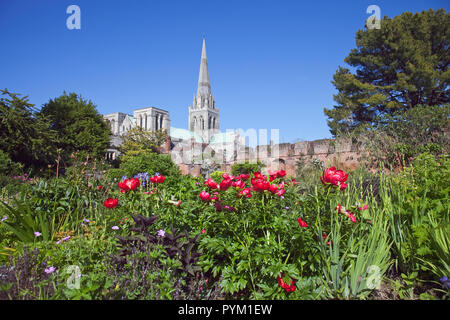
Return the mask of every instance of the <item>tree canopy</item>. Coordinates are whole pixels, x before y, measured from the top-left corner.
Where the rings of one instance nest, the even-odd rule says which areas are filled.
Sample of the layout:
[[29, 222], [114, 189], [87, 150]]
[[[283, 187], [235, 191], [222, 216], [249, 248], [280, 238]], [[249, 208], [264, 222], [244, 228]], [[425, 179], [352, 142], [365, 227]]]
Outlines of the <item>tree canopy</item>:
[[110, 129], [107, 123], [103, 119], [102, 115], [98, 113], [95, 105], [90, 101], [85, 100], [80, 96], [74, 93], [67, 94], [65, 93], [59, 97], [52, 99], [41, 108], [40, 115], [46, 117], [50, 120], [50, 129], [57, 131], [57, 139], [55, 143], [59, 149], [63, 151], [62, 157], [66, 162], [72, 153], [78, 151], [82, 153], [88, 154], [92, 157], [97, 158], [103, 157], [110, 142]]
[[333, 135], [343, 132], [361, 131], [387, 116], [406, 111], [418, 105], [427, 106], [442, 105], [450, 102], [449, 92], [450, 74], [448, 67], [450, 59], [449, 41], [450, 37], [450, 16], [444, 9], [430, 10], [414, 14], [407, 12], [393, 18], [384, 17], [381, 21], [380, 29], [371, 29], [359, 30], [356, 34], [356, 46], [344, 60], [354, 69], [353, 73], [347, 68], [339, 67], [332, 82], [338, 91], [334, 98], [337, 104], [331, 109], [324, 109], [324, 113], [329, 117], [328, 124]]
[[153, 131], [148, 131], [139, 126], [135, 126], [122, 136], [122, 143], [120, 147], [120, 150], [123, 155], [122, 158], [131, 157], [152, 152], [160, 153], [159, 147], [165, 142], [167, 138], [167, 134], [164, 129]]
[[29, 103], [27, 96], [23, 97], [16, 93], [11, 93], [7, 89], [1, 90], [0, 107], [0, 149], [6, 153], [13, 162], [21, 163], [27, 168], [33, 167], [38, 168], [53, 162], [56, 158], [56, 149], [53, 142], [56, 138], [56, 132], [50, 128], [50, 124], [47, 118], [43, 116], [37, 116], [37, 110], [33, 104]]

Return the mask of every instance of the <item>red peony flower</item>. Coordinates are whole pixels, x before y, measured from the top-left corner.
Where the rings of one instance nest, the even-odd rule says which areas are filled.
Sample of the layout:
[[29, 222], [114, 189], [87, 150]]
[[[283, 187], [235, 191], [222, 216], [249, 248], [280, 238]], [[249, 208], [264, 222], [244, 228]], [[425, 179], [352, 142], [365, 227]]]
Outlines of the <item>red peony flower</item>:
[[308, 227], [307, 223], [300, 218], [298, 218], [297, 221], [299, 223], [300, 227], [304, 227], [304, 228]]
[[204, 191], [203, 190], [200, 194], [200, 197], [202, 201], [210, 201], [211, 197], [209, 193]]
[[121, 190], [122, 193], [127, 191], [128, 190], [128, 186], [123, 182], [119, 182], [118, 185]]
[[278, 191], [278, 186], [274, 184], [271, 184], [269, 187], [269, 191], [274, 194]]
[[277, 281], [280, 287], [284, 289], [287, 293], [292, 292], [294, 292], [296, 288], [295, 285], [296, 280], [292, 279], [289, 286], [287, 283], [286, 284], [282, 277], [278, 276], [277, 279]]
[[279, 189], [276, 193], [276, 195], [280, 197], [285, 193], [285, 189]]
[[336, 208], [335, 208], [339, 213], [344, 214], [348, 217], [349, 217], [352, 222], [356, 223], [357, 221], [353, 213], [349, 211], [344, 207], [339, 204], [338, 204]]
[[241, 189], [245, 188], [245, 182], [242, 180], [239, 180], [232, 182], [232, 186], [237, 188]]
[[259, 192], [264, 191], [269, 189], [270, 184], [269, 182], [262, 179], [252, 180], [253, 188], [253, 190]]
[[165, 180], [165, 176], [160, 175], [156, 175], [152, 177], [151, 176], [150, 181], [153, 183], [163, 183]]
[[286, 171], [284, 170], [278, 170], [280, 171], [276, 171], [278, 172], [276, 173], [278, 177], [282, 177], [286, 176]]
[[275, 174], [270, 174], [269, 179], [270, 183], [271, 182], [277, 178], [277, 173], [273, 173]]
[[210, 189], [214, 189], [213, 190], [218, 188], [218, 184], [212, 179], [210, 178], [204, 182], [204, 185], [207, 185]]
[[128, 188], [130, 190], [136, 190], [140, 185], [140, 180], [137, 178], [132, 178], [124, 181], [124, 183]]
[[121, 190], [122, 194], [123, 193], [129, 190], [136, 190], [140, 185], [140, 180], [137, 178], [130, 178], [132, 179], [127, 179], [122, 182], [119, 182], [118, 185]]
[[219, 185], [219, 189], [222, 191], [223, 191], [227, 190], [230, 186], [231, 188], [232, 182], [232, 180], [230, 179], [224, 179], [224, 181], [223, 179]]
[[242, 190], [238, 193], [238, 197], [245, 196], [247, 198], [251, 198], [252, 196], [250, 188], [246, 188]]
[[240, 174], [239, 178], [242, 180], [248, 180], [250, 177], [250, 175], [248, 174]]
[[348, 174], [341, 170], [336, 170], [335, 166], [324, 170], [322, 175], [320, 179], [322, 183], [326, 186], [331, 185], [335, 186], [340, 187], [341, 190], [343, 190], [348, 186], [345, 183], [348, 177]]
[[225, 180], [231, 180], [230, 176], [228, 174], [224, 173], [223, 175], [222, 173], [222, 178]]
[[105, 200], [104, 205], [105, 207], [110, 209], [115, 208], [118, 204], [118, 199], [116, 198], [107, 198], [109, 199]]
[[102, 190], [103, 188], [104, 187], [100, 185], [96, 188], [99, 190]]

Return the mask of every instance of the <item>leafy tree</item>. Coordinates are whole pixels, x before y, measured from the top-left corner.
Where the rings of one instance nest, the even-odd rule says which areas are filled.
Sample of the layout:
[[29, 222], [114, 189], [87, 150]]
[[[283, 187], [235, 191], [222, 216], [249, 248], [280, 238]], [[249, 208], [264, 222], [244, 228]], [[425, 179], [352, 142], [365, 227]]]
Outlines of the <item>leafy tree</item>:
[[449, 92], [450, 74], [448, 67], [450, 59], [449, 41], [450, 37], [450, 16], [444, 9], [430, 10], [415, 14], [406, 12], [391, 19], [386, 17], [380, 21], [381, 25], [380, 29], [360, 30], [356, 33], [356, 49], [352, 49], [349, 55], [344, 59], [354, 70], [353, 74], [349, 69], [340, 67], [335, 74], [333, 83], [338, 91], [334, 98], [337, 104], [331, 109], [324, 109], [324, 113], [329, 117], [328, 123], [331, 133], [336, 135], [342, 132], [358, 131], [362, 132], [367, 126], [382, 120], [386, 116], [392, 115], [400, 111], [406, 111], [418, 105], [428, 106], [441, 105], [450, 102]]
[[107, 123], [103, 119], [102, 115], [98, 113], [94, 104], [90, 101], [85, 100], [80, 96], [74, 93], [65, 94], [50, 101], [41, 108], [40, 115], [50, 118], [51, 128], [57, 132], [58, 137], [56, 143], [57, 147], [64, 152], [61, 155], [62, 159], [67, 162], [71, 154], [77, 151], [88, 154], [92, 157], [97, 158], [103, 157], [110, 142], [110, 129]]
[[409, 163], [418, 155], [425, 152], [438, 156], [447, 153], [450, 142], [450, 104], [446, 104], [442, 106], [425, 106], [419, 105], [406, 111], [399, 111], [392, 115], [388, 115], [378, 119], [376, 124], [363, 133], [358, 135], [358, 141], [363, 144], [369, 152], [365, 157], [371, 165], [376, 165], [381, 162], [387, 165], [402, 166]]
[[141, 127], [137, 126], [128, 131], [125, 135], [122, 136], [122, 143], [120, 147], [120, 150], [123, 155], [122, 159], [152, 152], [160, 153], [160, 146], [165, 142], [167, 138], [167, 134], [165, 130], [149, 131], [146, 130]]
[[38, 168], [54, 162], [56, 158], [56, 150], [55, 146], [52, 142], [55, 140], [56, 132], [50, 128], [49, 120], [43, 116], [38, 116], [37, 111], [33, 104], [28, 102], [27, 96], [21, 98], [19, 93], [11, 93], [6, 89], [1, 91], [0, 106], [0, 150], [3, 150], [13, 162], [21, 163], [27, 168]]

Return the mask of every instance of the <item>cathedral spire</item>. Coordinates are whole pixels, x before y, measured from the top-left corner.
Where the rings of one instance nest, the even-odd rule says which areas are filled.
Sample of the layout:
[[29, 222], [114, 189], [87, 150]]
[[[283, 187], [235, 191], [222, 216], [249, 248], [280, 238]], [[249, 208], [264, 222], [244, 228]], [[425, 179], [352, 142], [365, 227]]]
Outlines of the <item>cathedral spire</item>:
[[208, 97], [211, 95], [211, 90], [209, 76], [207, 59], [206, 52], [205, 38], [203, 38], [203, 44], [202, 51], [200, 68], [199, 77], [198, 83], [197, 96]]

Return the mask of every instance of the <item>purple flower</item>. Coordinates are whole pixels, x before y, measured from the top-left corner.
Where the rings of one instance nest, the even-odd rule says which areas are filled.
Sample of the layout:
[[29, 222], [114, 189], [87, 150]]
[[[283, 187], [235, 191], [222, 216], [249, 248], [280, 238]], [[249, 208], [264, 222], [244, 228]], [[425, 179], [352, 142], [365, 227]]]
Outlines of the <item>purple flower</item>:
[[164, 230], [160, 230], [157, 232], [158, 236], [164, 237], [165, 235], [165, 231]]
[[36, 231], [37, 232], [34, 232], [35, 237], [37, 237], [41, 236], [41, 233]]
[[60, 240], [56, 242], [56, 244], [60, 244], [61, 242], [66, 241], [70, 238], [70, 236], [66, 236], [68, 237], [65, 237]]
[[289, 210], [289, 207], [287, 206], [284, 208], [287, 210]]
[[441, 278], [440, 281], [441, 283], [449, 289], [450, 289], [450, 281], [447, 276], [445, 276]]
[[3, 216], [3, 217], [0, 221], [1, 222], [5, 221], [6, 219], [7, 221], [7, 216]]
[[83, 222], [89, 223], [91, 221], [87, 219], [85, 217], [83, 220]]
[[114, 226], [113, 225], [112, 230], [119, 230], [119, 227], [118, 226]]
[[54, 266], [50, 266], [52, 267], [46, 268], [45, 271], [44, 269], [45, 273], [49, 274], [53, 273], [56, 269]]

